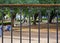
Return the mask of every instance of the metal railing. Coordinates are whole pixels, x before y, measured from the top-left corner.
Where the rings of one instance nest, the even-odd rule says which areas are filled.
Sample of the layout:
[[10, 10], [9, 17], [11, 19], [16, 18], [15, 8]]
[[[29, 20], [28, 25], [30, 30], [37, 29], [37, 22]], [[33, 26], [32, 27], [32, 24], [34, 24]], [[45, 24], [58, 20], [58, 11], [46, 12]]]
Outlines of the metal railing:
[[[52, 7], [56, 8], [55, 7], [57, 8], [55, 12], [56, 14], [56, 19], [57, 17], [56, 22], [56, 43], [58, 43], [58, 16], [59, 10], [58, 9], [60, 6], [60, 4], [0, 4], [0, 9], [2, 9], [2, 13], [1, 11], [2, 15], [2, 25], [1, 23], [2, 27], [2, 43], [4, 43], [3, 39], [4, 41], [3, 35], [4, 37], [3, 30], [3, 24], [4, 26], [3, 21], [3, 14], [4, 12], [3, 11], [5, 7], [9, 7], [11, 10], [10, 14], [11, 13], [12, 16], [13, 12], [12, 9], [13, 11], [15, 6], [16, 7], [18, 8], [19, 7], [23, 9], [22, 7], [30, 7], [28, 8], [33, 7], [40, 7], [40, 10], [43, 6], [44, 7], [48, 9], [46, 13], [47, 15], [47, 43], [49, 43], [49, 32], [50, 28], [49, 21], [50, 15], [49, 17], [50, 13], [50, 9], [48, 8]], [[42, 13], [41, 15], [41, 9], [40, 12], [38, 16], [38, 21], [39, 19], [38, 26], [38, 43], [40, 43], [40, 37], [41, 39], [40, 34], [41, 24], [40, 19], [41, 21], [41, 17]], [[29, 20], [29, 27], [28, 25], [29, 29], [29, 43], [31, 43], [31, 24], [30, 15], [28, 16]], [[22, 25], [21, 21], [20, 22], [20, 43], [22, 43], [22, 39], [23, 41], [22, 36]], [[13, 27], [11, 27], [11, 43], [13, 43]], [[13, 24], [12, 22], [12, 18], [14, 17], [11, 16], [11, 26]], [[21, 20], [21, 15], [20, 16], [20, 20]], [[20, 11], [20, 13], [21, 13], [21, 12]]]

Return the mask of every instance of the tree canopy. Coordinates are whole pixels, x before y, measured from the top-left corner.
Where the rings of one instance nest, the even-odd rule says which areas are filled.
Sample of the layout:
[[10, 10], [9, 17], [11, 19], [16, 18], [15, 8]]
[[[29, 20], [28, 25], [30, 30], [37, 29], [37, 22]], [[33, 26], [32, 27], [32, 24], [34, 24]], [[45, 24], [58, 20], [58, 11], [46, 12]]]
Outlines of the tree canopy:
[[60, 0], [1, 0], [3, 1], [0, 0], [0, 4], [54, 4], [55, 1], [57, 5], [58, 4], [60, 3]]
[[[60, 2], [60, 0], [1, 0], [3, 1], [0, 0], [0, 4], [59, 4]], [[28, 14], [30, 12], [27, 10], [31, 9], [31, 14], [35, 13], [36, 11], [37, 13], [37, 8], [30, 8], [26, 7], [26, 9], [25, 6], [23, 9], [23, 13]], [[43, 15], [46, 10], [46, 8], [40, 8], [42, 9], [38, 9], [41, 10], [43, 13]], [[19, 9], [21, 8], [15, 8], [14, 11], [16, 13], [20, 11]], [[10, 8], [6, 8], [5, 7], [4, 12], [8, 12], [9, 13], [11, 11], [7, 10]]]

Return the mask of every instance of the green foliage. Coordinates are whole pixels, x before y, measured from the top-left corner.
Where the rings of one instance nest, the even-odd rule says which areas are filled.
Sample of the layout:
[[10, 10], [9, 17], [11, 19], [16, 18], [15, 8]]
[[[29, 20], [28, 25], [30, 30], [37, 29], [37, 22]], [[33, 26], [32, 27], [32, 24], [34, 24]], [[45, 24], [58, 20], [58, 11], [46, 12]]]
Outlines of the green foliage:
[[40, 4], [38, 3], [43, 4], [54, 4], [55, 1], [58, 5], [60, 2], [60, 0], [1, 0], [3, 1], [0, 0], [0, 4]]
[[[60, 2], [60, 0], [1, 0], [3, 1], [0, 0], [0, 4], [59, 4]], [[41, 8], [43, 9], [38, 8], [40, 9], [34, 8], [32, 8], [24, 7], [22, 13], [22, 14], [26, 14], [27, 17], [30, 13], [31, 15], [35, 13], [39, 10], [41, 10], [43, 15], [45, 14], [46, 10], [46, 8]], [[11, 16], [10, 13], [10, 9], [9, 8], [5, 8], [4, 11], [4, 13], [6, 13], [10, 16]], [[14, 9], [14, 13], [19, 13], [21, 11], [20, 8], [15, 7]], [[29, 12], [29, 9], [31, 9], [31, 12]], [[52, 9], [53, 9], [53, 8], [52, 7]], [[1, 16], [1, 15], [0, 14], [0, 16]]]

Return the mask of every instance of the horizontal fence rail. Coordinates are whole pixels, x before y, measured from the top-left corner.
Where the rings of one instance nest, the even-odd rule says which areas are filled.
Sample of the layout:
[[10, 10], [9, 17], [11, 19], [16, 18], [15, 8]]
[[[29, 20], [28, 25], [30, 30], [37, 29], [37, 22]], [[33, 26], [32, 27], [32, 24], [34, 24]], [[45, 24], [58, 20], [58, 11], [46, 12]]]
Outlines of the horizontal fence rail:
[[60, 7], [60, 4], [0, 4], [0, 7]]

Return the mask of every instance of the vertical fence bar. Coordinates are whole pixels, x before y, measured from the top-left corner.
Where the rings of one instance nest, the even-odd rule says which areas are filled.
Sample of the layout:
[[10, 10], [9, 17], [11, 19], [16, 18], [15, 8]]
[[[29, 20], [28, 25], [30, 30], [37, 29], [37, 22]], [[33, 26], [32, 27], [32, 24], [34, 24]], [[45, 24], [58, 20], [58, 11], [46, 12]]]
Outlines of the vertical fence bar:
[[[31, 23], [30, 18], [30, 14], [29, 15], [29, 43], [31, 43]], [[31, 11], [29, 8], [29, 10], [29, 14]]]
[[56, 25], [56, 41], [57, 39], [56, 43], [58, 43], [58, 10], [56, 10], [57, 17], [56, 22], [57, 20]]
[[20, 11], [20, 43], [22, 43], [22, 20], [21, 17], [22, 19], [21, 13]]
[[40, 43], [40, 28], [41, 16], [41, 11], [39, 11], [38, 20], [39, 20], [38, 27], [38, 43]]
[[[12, 25], [11, 28], [11, 43], [13, 43], [13, 36]], [[12, 24], [12, 13], [11, 15], [11, 26]]]
[[2, 43], [4, 43], [3, 40], [3, 15], [4, 13], [2, 9]]
[[49, 20], [50, 14], [50, 10], [47, 10], [47, 16], [48, 14], [47, 19], [48, 21], [47, 26], [47, 43], [49, 43]]
[[13, 16], [13, 9], [12, 7], [10, 11], [11, 15], [11, 43], [13, 43], [13, 30], [12, 29], [13, 23], [12, 18], [13, 20], [12, 14]]

